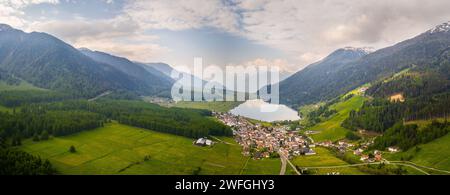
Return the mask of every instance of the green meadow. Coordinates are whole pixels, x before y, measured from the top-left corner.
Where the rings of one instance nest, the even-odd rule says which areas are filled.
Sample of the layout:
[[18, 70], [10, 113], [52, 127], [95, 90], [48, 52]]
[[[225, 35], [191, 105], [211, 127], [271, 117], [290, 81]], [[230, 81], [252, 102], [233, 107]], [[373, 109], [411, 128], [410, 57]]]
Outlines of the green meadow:
[[200, 109], [204, 109], [219, 112], [227, 112], [236, 107], [240, 105], [242, 102], [227, 101], [207, 102], [190, 102], [182, 101], [174, 104], [175, 107], [187, 108]]
[[13, 111], [13, 109], [11, 108], [5, 107], [0, 105], [0, 112], [7, 112], [12, 113]]
[[365, 99], [363, 96], [356, 95], [351, 98], [345, 101], [336, 103], [329, 108], [334, 109], [338, 112], [335, 115], [331, 116], [331, 118], [312, 127], [308, 130], [320, 131], [320, 133], [310, 136], [316, 141], [323, 141], [327, 140], [336, 141], [345, 138], [346, 133], [350, 130], [341, 127], [341, 123], [348, 117], [351, 110], [358, 110], [362, 106]]
[[[320, 167], [335, 166], [348, 165], [350, 164], [338, 158], [326, 148], [317, 147], [312, 149], [318, 154], [309, 156], [299, 156], [290, 161], [295, 165], [299, 167]], [[332, 168], [314, 169], [315, 173], [321, 175], [333, 172], [338, 172], [345, 175], [358, 175], [365, 174], [355, 167], [343, 167], [341, 168]]]
[[[281, 164], [279, 159], [270, 159], [257, 161], [241, 155], [241, 147], [231, 138], [219, 138], [233, 144], [218, 143], [211, 147], [201, 147], [193, 145], [193, 139], [136, 128], [115, 123], [109, 123], [104, 127], [64, 137], [52, 137], [49, 141], [34, 142], [30, 140], [24, 141], [20, 149], [35, 155], [38, 155], [45, 159], [49, 159], [59, 172], [61, 174], [181, 174], [185, 175], [194, 174], [265, 174], [275, 175], [279, 173]], [[70, 153], [69, 148], [73, 145], [76, 149], [77, 153]]]
[[391, 161], [396, 160], [401, 160], [410, 161], [419, 165], [435, 168], [443, 170], [450, 171], [450, 133], [445, 136], [440, 138], [426, 144], [418, 145], [418, 149], [415, 147], [410, 149], [406, 151], [401, 152], [392, 154], [386, 154], [384, 157]]
[[2, 81], [0, 81], [0, 92], [3, 91], [11, 91], [11, 90], [15, 91], [19, 91], [36, 90], [47, 90], [45, 89], [39, 88], [27, 82], [23, 81], [21, 81], [21, 83], [17, 85], [10, 85]]

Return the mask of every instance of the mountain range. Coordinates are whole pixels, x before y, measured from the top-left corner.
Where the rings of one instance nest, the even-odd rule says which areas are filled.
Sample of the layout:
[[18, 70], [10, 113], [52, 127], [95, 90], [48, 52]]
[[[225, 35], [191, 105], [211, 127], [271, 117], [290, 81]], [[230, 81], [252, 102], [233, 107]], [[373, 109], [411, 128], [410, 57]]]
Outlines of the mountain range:
[[365, 49], [352, 49], [346, 48], [337, 50], [324, 59], [318, 62], [308, 66], [285, 80], [279, 83], [280, 91], [280, 101], [293, 107], [330, 99], [356, 88], [364, 84], [377, 81], [384, 78], [390, 77], [396, 73], [416, 65], [421, 66], [429, 64], [444, 51], [450, 47], [450, 27], [449, 23], [444, 23], [411, 39], [409, 39], [389, 47], [370, 53]]
[[[28, 33], [12, 28], [5, 24], [0, 24], [0, 70], [2, 78], [18, 78], [28, 82], [38, 87], [60, 91], [83, 97], [93, 97], [107, 91], [125, 91], [140, 95], [168, 96], [172, 85], [177, 78], [170, 78], [173, 68], [163, 63], [147, 63], [133, 62], [125, 58], [98, 51], [93, 51], [85, 48], [77, 49], [53, 36], [45, 33], [34, 32]], [[369, 48], [358, 48], [348, 47], [336, 50], [321, 61], [312, 64], [279, 83], [281, 103], [294, 107], [316, 102], [329, 100], [367, 83], [372, 83], [389, 77], [408, 68], [430, 64], [443, 52], [450, 48], [450, 23], [444, 23], [415, 37], [386, 48], [375, 51]]]
[[134, 93], [138, 95], [158, 95], [163, 94], [168, 95], [173, 79], [150, 67], [144, 68], [137, 64], [132, 62], [127, 59], [100, 52], [83, 49], [79, 50], [49, 34], [36, 32], [26, 33], [20, 30], [14, 29], [5, 24], [0, 24], [0, 70], [5, 74], [12, 75], [28, 82], [38, 87], [69, 93], [75, 96], [86, 97], [92, 97], [107, 91], [125, 91]]

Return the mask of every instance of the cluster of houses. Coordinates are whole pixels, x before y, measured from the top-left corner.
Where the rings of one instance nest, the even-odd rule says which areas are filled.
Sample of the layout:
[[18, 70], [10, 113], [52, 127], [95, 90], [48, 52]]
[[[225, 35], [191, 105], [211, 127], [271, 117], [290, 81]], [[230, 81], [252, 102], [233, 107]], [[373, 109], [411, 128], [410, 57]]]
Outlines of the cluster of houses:
[[336, 149], [341, 152], [344, 153], [347, 151], [351, 150], [352, 147], [354, 147], [354, 144], [344, 141], [339, 141], [336, 143], [331, 142], [333, 141], [325, 141], [323, 142], [318, 142], [317, 145], [320, 146], [327, 148], [331, 148]]
[[249, 122], [244, 118], [227, 113], [215, 113], [217, 118], [233, 128], [233, 132], [236, 140], [243, 148], [243, 155], [252, 156], [256, 159], [269, 158], [273, 153], [277, 153], [289, 158], [300, 155], [312, 155], [316, 154], [313, 149], [314, 145], [307, 142], [307, 138], [302, 136], [295, 132], [289, 131], [287, 126], [283, 125], [282, 126], [266, 127], [259, 124], [253, 124]]
[[[363, 154], [364, 150], [361, 148], [357, 148], [359, 149], [354, 150], [354, 154], [358, 156], [360, 156], [360, 160], [364, 162], [368, 162], [369, 163], [374, 162], [378, 162], [383, 160], [381, 151], [377, 150], [374, 150], [372, 155]], [[399, 148], [397, 147], [389, 147], [387, 148], [389, 152], [394, 153], [399, 151]]]
[[[329, 141], [325, 141], [314, 144], [312, 140], [309, 141], [308, 137], [300, 135], [296, 132], [290, 131], [288, 127], [284, 125], [266, 127], [257, 123], [255, 124], [251, 123], [243, 117], [235, 116], [229, 113], [214, 113], [215, 116], [224, 123], [232, 128], [236, 140], [243, 148], [243, 155], [252, 156], [256, 159], [267, 158], [271, 157], [271, 154], [277, 153], [286, 157], [290, 158], [301, 155], [315, 155], [316, 153], [313, 149], [316, 145], [337, 150], [342, 153], [349, 152], [353, 152], [354, 155], [359, 156], [361, 161], [370, 163], [383, 160], [381, 151], [376, 150], [371, 154], [368, 155], [366, 151], [368, 150], [370, 145], [374, 144], [373, 138], [357, 145], [344, 140], [335, 142]], [[213, 143], [212, 141], [208, 142], [204, 140], [207, 138], [202, 138], [196, 141], [201, 145], [209, 145], [206, 143]], [[390, 147], [386, 149], [393, 153], [399, 151], [399, 147]], [[317, 131], [306, 131], [305, 134], [310, 135], [318, 133]]]
[[[339, 141], [335, 143], [334, 143], [330, 141], [326, 141], [317, 143], [318, 146], [335, 149], [342, 153], [344, 153], [348, 151], [353, 151], [353, 155], [359, 156], [361, 161], [369, 163], [374, 162], [381, 161], [383, 160], [381, 151], [375, 150], [372, 155], [365, 154], [364, 151], [366, 151], [374, 142], [373, 140], [369, 140], [358, 145], [360, 146], [355, 148], [355, 144], [349, 143], [345, 141]], [[398, 152], [400, 148], [396, 147], [388, 147], [387, 150], [392, 153]]]

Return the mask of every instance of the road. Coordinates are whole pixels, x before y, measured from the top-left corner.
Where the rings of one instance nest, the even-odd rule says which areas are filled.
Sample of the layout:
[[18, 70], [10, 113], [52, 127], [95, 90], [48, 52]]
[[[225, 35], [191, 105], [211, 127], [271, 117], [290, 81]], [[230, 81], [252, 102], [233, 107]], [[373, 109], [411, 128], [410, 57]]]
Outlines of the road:
[[[301, 175], [301, 174], [297, 169], [295, 166], [296, 165], [293, 165], [289, 159], [280, 152], [277, 153], [279, 153], [282, 164], [282, 166], [280, 172], [280, 176], [282, 172], [284, 176], [286, 169], [286, 161], [289, 164], [296, 173], [297, 175]], [[284, 164], [283, 166], [283, 162], [284, 160]]]
[[214, 136], [209, 135], [211, 136], [210, 137], [222, 143], [229, 145], [235, 145], [237, 144], [230, 143], [222, 140]]
[[108, 95], [112, 93], [112, 91], [107, 91], [95, 97], [88, 100], [89, 101], [91, 102], [96, 100], [104, 96]]
[[326, 169], [337, 168], [354, 167], [370, 165], [376, 165], [384, 163], [389, 164], [400, 165], [410, 167], [417, 170], [418, 171], [427, 175], [431, 175], [429, 173], [421, 169], [421, 168], [425, 168], [437, 171], [442, 171], [448, 173], [450, 173], [450, 172], [442, 170], [435, 169], [433, 168], [416, 165], [414, 163], [401, 161], [394, 161], [390, 162], [389, 161], [385, 162], [381, 162], [365, 163], [354, 164], [346, 165], [331, 166], [313, 167], [304, 167], [302, 168], [313, 169]]
[[280, 176], [281, 175], [285, 175], [286, 170], [286, 166], [287, 162], [286, 164], [286, 159], [282, 157], [281, 156], [280, 154], [281, 164]]
[[413, 165], [413, 166], [425, 169], [434, 170], [432, 171], [442, 172], [448, 174], [450, 174], [450, 171], [438, 169], [434, 168], [421, 165], [419, 165], [409, 161], [390, 161], [390, 163], [401, 163]]

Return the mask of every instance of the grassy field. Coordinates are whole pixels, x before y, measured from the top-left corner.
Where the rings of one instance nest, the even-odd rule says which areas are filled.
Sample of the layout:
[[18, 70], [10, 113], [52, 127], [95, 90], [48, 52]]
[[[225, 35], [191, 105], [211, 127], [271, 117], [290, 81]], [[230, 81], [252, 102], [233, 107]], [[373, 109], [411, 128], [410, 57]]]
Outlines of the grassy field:
[[8, 108], [0, 105], [0, 112], [7, 112], [12, 113], [13, 111], [13, 109], [12, 108]]
[[[316, 155], [306, 156], [301, 156], [297, 157], [292, 160], [292, 163], [300, 167], [316, 167], [331, 166], [348, 165], [348, 163], [338, 158], [327, 149], [325, 148], [318, 147], [313, 149], [318, 153]], [[340, 172], [340, 174], [353, 175], [357, 175], [364, 174], [364, 173], [353, 167], [347, 167], [343, 168], [335, 168], [319, 169], [315, 169], [316, 172], [317, 170], [317, 174], [325, 174], [333, 172]]]
[[[198, 169], [200, 174], [279, 174], [280, 164], [280, 159], [271, 159], [260, 161], [256, 161], [242, 155], [240, 146], [236, 144], [230, 145], [219, 143], [210, 148], [193, 146], [193, 139], [136, 128], [115, 123], [111, 123], [102, 128], [64, 137], [52, 138], [48, 141], [44, 141], [35, 143], [27, 139], [20, 148], [25, 151], [49, 159], [61, 174], [192, 174]], [[68, 152], [70, 145], [75, 146], [77, 153]], [[228, 142], [235, 143], [232, 138], [221, 138]], [[145, 161], [145, 156], [149, 156], [149, 160]]]
[[385, 157], [389, 160], [402, 160], [407, 160], [420, 165], [431, 167], [444, 170], [450, 171], [450, 134], [448, 134], [441, 138], [435, 140], [426, 144], [422, 144], [418, 146], [420, 148], [417, 152], [415, 148], [411, 148], [410, 150], [398, 153], [392, 154], [386, 154]]
[[343, 102], [339, 102], [331, 106], [330, 109], [336, 109], [338, 113], [334, 115], [329, 119], [314, 126], [308, 129], [315, 131], [320, 131], [320, 133], [310, 136], [316, 141], [321, 141], [328, 140], [335, 141], [344, 138], [348, 130], [342, 127], [341, 128], [341, 123], [348, 117], [351, 110], [356, 110], [360, 108], [364, 102], [365, 98], [361, 96], [355, 95], [355, 96]]
[[441, 117], [443, 118], [434, 118], [436, 119], [430, 120], [419, 120], [411, 121], [407, 121], [403, 124], [407, 125], [410, 124], [415, 124], [419, 126], [420, 127], [422, 127], [432, 123], [433, 121], [434, 120], [441, 122], [450, 121], [450, 118], [445, 118]]
[[0, 92], [3, 91], [9, 91], [13, 90], [18, 91], [35, 90], [47, 90], [45, 89], [44, 89], [36, 87], [31, 84], [24, 81], [23, 81], [18, 85], [9, 85], [6, 83], [2, 81], [0, 81]]
[[188, 102], [182, 101], [184, 102], [178, 102], [174, 104], [175, 107], [188, 108], [200, 109], [204, 109], [219, 112], [227, 112], [241, 104], [242, 102], [196, 102]]

